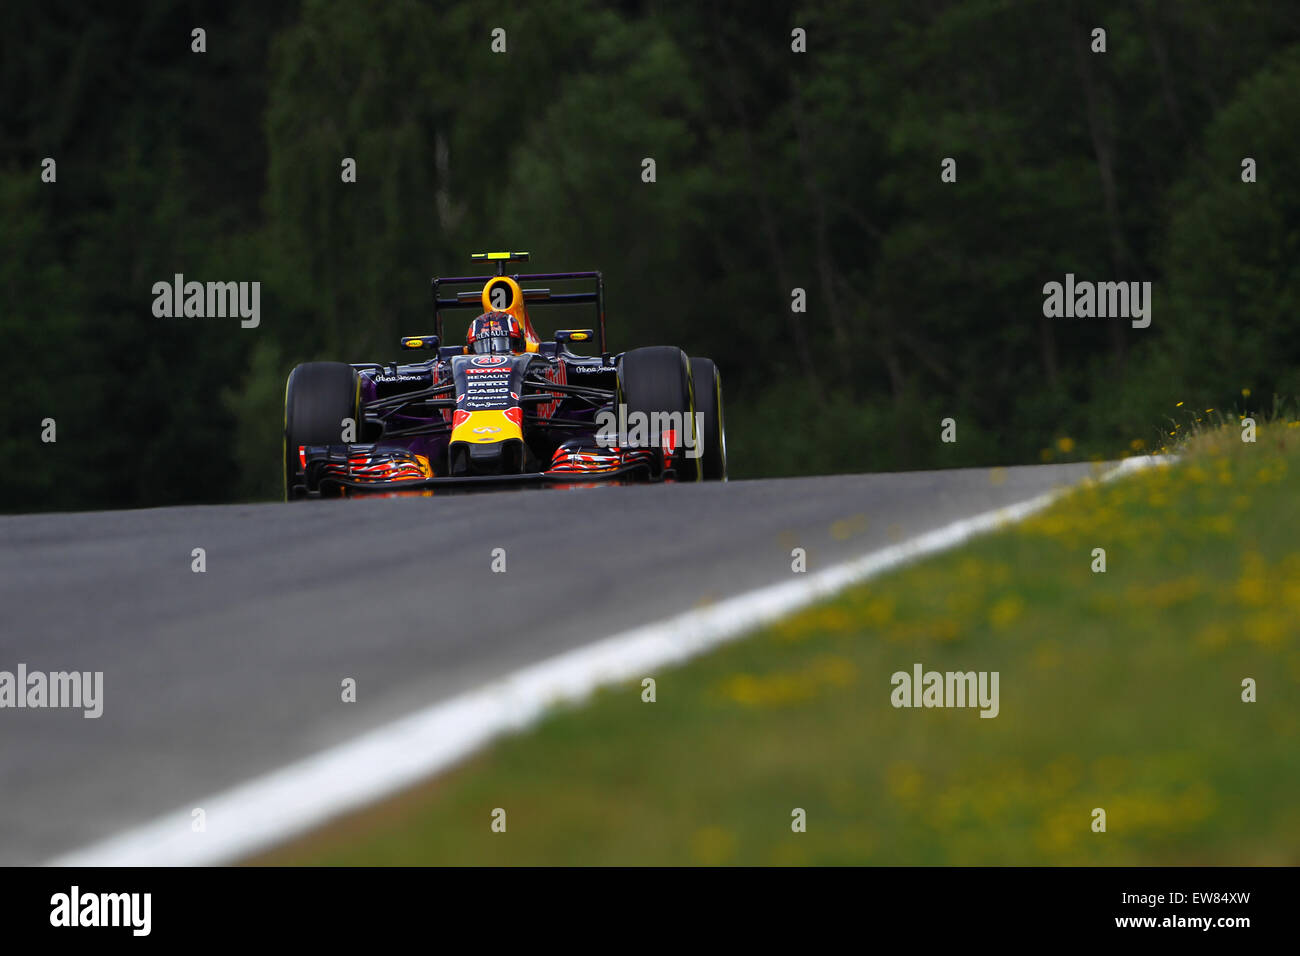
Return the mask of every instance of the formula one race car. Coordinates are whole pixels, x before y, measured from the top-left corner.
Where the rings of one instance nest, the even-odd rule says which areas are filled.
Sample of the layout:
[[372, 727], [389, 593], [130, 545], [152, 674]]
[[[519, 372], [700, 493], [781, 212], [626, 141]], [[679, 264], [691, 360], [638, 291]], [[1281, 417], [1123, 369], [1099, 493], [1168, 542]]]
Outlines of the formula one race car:
[[[297, 366], [288, 377], [285, 402], [284, 469], [286, 499], [500, 482], [572, 483], [603, 479], [650, 481], [726, 480], [727, 468], [720, 377], [711, 359], [690, 357], [674, 346], [643, 347], [612, 355], [606, 349], [603, 279], [600, 272], [505, 275], [506, 262], [527, 261], [528, 253], [475, 253], [473, 258], [497, 263], [497, 275], [433, 279], [434, 334], [402, 337], [399, 347], [406, 352], [436, 352], [425, 360], [389, 364], [312, 362]], [[594, 303], [598, 329], [556, 330], [553, 341], [540, 341], [529, 315], [529, 305]], [[442, 309], [479, 308], [482, 313], [470, 323], [466, 345], [442, 345]], [[560, 292], [520, 284], [570, 280], [594, 281], [594, 291]], [[570, 349], [599, 335], [600, 355], [579, 355]], [[439, 292], [455, 286], [475, 287], [443, 299]]]

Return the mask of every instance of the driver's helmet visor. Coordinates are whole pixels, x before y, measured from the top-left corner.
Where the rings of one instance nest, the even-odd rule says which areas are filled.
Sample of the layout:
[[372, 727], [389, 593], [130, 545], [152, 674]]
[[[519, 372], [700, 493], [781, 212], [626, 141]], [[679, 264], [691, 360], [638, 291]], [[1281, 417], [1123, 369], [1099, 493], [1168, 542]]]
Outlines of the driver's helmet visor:
[[477, 337], [472, 344], [471, 349], [474, 354], [507, 354], [522, 348], [522, 339], [516, 339], [504, 332], [500, 334], [484, 334]]

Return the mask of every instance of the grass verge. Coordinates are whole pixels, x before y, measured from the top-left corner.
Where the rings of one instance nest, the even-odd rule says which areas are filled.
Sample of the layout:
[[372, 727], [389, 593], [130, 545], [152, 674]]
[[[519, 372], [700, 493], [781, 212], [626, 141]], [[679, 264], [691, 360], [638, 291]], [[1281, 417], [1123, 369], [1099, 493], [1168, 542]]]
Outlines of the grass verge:
[[[1300, 864], [1300, 423], [1261, 424], [1255, 444], [1242, 443], [1235, 425], [1201, 433], [1184, 448], [1181, 463], [1080, 490], [1021, 525], [868, 583], [688, 664], [655, 674], [657, 701], [644, 703], [639, 682], [604, 690], [585, 706], [558, 712], [428, 785], [350, 817], [253, 862], [277, 864]], [[927, 670], [999, 672], [999, 714], [988, 720], [971, 708], [895, 708], [891, 676], [918, 663]], [[506, 811], [506, 833], [490, 829], [495, 809]], [[792, 832], [795, 809], [806, 813], [806, 832]], [[1255, 681], [1256, 702], [1243, 701], [1246, 679]], [[1094, 831], [1097, 808], [1105, 811], [1106, 832]], [[1105, 573], [1095, 571], [1097, 548], [1105, 549]]]

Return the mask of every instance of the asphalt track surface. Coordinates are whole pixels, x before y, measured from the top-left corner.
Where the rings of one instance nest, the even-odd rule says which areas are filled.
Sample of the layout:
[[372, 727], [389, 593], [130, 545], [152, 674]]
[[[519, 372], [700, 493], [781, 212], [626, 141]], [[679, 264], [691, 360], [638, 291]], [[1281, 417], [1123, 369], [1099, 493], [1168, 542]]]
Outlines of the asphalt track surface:
[[[993, 508], [1016, 503], [1085, 477], [1091, 465], [1016, 466], [997, 473], [978, 469], [680, 485], [518, 490], [430, 497], [366, 499], [0, 517], [0, 671], [104, 671], [103, 716], [89, 720], [76, 710], [0, 709], [0, 865], [39, 863], [189, 804], [521, 667], [638, 625], [791, 577], [791, 549], [803, 547], [810, 572]], [[357, 680], [357, 703], [341, 702], [341, 681]], [[205, 549], [206, 572], [191, 571], [194, 548]], [[491, 571], [495, 548], [505, 548], [506, 572]]]

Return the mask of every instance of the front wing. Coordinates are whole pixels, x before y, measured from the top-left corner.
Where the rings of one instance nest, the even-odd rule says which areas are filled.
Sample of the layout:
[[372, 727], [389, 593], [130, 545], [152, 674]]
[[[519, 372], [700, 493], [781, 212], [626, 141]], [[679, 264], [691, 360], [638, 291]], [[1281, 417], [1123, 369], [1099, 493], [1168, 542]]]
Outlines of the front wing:
[[435, 475], [426, 458], [407, 449], [369, 445], [300, 446], [298, 452], [308, 494], [342, 488], [366, 492], [387, 492], [455, 485], [538, 484], [617, 479], [661, 480], [667, 474], [662, 453], [654, 448], [559, 448], [545, 471], [492, 475]]

